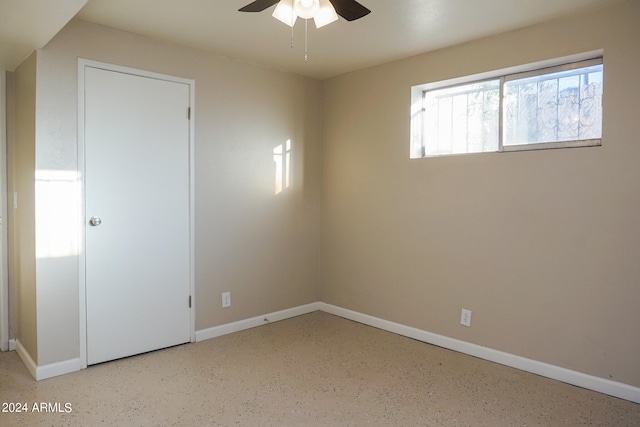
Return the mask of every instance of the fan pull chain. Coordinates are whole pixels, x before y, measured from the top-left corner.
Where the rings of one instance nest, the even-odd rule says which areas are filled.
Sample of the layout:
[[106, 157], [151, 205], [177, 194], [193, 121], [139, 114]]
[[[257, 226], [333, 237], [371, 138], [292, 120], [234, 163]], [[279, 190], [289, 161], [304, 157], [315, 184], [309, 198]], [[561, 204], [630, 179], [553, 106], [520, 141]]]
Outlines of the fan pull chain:
[[294, 47], [294, 35], [293, 26], [291, 29], [291, 41], [290, 46], [292, 50]]
[[[295, 26], [291, 25], [291, 49], [295, 48], [294, 47], [294, 27]], [[291, 9], [292, 13], [291, 21], [293, 24], [295, 16], [295, 12], [293, 8]]]
[[308, 38], [307, 34], [308, 34], [307, 28], [308, 30], [308, 19], [305, 19], [305, 54], [304, 59], [306, 63], [308, 60]]

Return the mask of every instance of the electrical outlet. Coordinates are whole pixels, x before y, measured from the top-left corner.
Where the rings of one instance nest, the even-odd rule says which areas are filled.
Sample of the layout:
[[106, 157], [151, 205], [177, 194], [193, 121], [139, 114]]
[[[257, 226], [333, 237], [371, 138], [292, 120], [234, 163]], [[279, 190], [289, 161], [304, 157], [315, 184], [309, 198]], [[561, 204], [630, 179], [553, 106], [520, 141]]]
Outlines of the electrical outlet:
[[226, 308], [231, 306], [231, 301], [230, 292], [226, 292], [222, 293], [222, 307], [225, 308]]
[[472, 311], [467, 309], [463, 308], [461, 312], [461, 317], [460, 321], [461, 325], [469, 327], [471, 326], [471, 321]]

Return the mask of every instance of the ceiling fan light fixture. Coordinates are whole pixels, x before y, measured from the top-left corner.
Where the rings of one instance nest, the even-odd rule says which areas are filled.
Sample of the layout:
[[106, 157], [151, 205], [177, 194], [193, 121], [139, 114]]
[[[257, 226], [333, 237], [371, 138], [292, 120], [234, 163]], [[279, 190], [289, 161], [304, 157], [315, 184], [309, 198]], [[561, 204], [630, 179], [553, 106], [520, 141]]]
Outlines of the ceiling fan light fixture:
[[295, 0], [294, 5], [294, 9], [297, 15], [301, 18], [306, 19], [310, 19], [315, 17], [318, 12], [320, 8], [319, 0]]
[[285, 24], [293, 28], [298, 16], [294, 9], [293, 0], [280, 0], [275, 9], [272, 16]]
[[334, 7], [329, 0], [319, 0], [319, 9], [314, 18], [316, 28], [320, 28], [333, 22], [339, 19]]

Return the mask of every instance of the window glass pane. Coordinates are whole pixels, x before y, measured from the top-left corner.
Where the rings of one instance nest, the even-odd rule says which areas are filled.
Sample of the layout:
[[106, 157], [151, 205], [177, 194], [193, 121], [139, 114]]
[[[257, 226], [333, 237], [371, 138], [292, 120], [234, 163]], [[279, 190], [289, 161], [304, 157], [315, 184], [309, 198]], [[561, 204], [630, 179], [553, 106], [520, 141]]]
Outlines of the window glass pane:
[[425, 156], [492, 151], [498, 151], [499, 129], [499, 100], [500, 80], [492, 80], [442, 89], [427, 91], [423, 92], [424, 142]]
[[575, 141], [601, 138], [602, 126], [602, 81], [603, 77], [602, 64], [513, 80], [505, 82], [503, 103], [504, 115], [504, 146], [567, 141]]

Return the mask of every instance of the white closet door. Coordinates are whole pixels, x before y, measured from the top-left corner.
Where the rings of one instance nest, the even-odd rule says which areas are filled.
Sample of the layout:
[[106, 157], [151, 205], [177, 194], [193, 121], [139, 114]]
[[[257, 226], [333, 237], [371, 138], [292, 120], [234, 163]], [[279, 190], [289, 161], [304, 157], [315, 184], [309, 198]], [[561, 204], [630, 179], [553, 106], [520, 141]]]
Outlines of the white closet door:
[[190, 281], [189, 120], [187, 114], [190, 103], [190, 88], [187, 84], [89, 67], [85, 67], [85, 180], [86, 226], [85, 233], [87, 364], [94, 364], [183, 343], [190, 341]]

